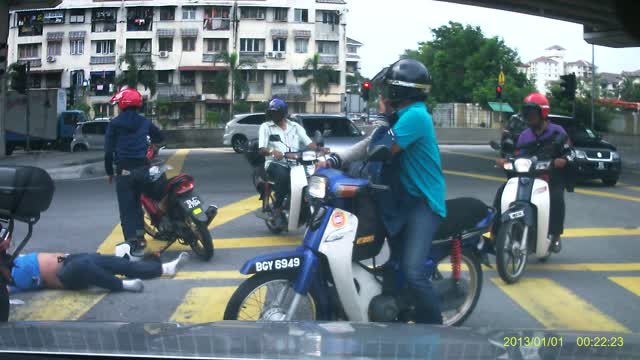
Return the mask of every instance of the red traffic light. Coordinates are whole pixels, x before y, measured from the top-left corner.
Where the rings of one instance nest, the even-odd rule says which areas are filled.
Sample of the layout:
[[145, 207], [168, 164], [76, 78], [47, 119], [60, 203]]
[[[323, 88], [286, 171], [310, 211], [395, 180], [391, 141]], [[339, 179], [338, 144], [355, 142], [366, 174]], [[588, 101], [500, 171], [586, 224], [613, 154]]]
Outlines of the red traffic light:
[[496, 85], [496, 92], [498, 93], [502, 93], [502, 86], [498, 85], [497, 87]]
[[365, 81], [362, 86], [367, 89], [370, 88], [370, 83], [369, 81]]

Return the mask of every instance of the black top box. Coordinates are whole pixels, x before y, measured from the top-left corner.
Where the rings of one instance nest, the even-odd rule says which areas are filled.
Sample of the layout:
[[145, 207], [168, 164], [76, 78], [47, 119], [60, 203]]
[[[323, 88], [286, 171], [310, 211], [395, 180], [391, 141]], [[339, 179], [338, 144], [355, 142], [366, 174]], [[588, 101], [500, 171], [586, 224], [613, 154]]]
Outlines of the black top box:
[[50, 176], [44, 169], [28, 166], [0, 166], [0, 215], [9, 216], [18, 220], [26, 220], [38, 217], [40, 214], [48, 209], [51, 203], [55, 189], [53, 181]]

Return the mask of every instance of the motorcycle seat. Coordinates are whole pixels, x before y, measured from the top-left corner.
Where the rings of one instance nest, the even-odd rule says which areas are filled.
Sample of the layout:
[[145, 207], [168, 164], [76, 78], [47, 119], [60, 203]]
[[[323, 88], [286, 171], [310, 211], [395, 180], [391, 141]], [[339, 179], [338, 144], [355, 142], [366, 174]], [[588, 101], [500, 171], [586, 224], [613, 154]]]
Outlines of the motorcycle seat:
[[442, 240], [459, 234], [466, 230], [475, 228], [488, 214], [488, 206], [479, 199], [468, 197], [449, 199], [446, 202], [447, 217], [441, 223], [434, 237], [434, 240]]

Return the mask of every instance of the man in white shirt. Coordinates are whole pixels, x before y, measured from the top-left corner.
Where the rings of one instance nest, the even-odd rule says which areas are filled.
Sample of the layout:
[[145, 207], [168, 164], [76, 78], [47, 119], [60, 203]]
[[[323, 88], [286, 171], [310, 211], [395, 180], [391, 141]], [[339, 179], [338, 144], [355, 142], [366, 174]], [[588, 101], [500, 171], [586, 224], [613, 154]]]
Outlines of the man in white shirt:
[[[296, 152], [305, 147], [312, 149], [316, 149], [317, 147], [308, 136], [304, 128], [300, 125], [287, 119], [288, 106], [283, 100], [276, 98], [270, 101], [266, 114], [267, 121], [260, 126], [259, 133], [259, 151], [262, 156], [265, 156], [265, 168], [268, 175], [274, 182], [275, 198], [273, 216], [272, 221], [274, 221], [276, 226], [282, 225], [282, 208], [285, 197], [290, 193], [290, 169], [285, 158], [285, 153], [290, 152]], [[279, 141], [270, 140], [271, 135], [278, 135]]]

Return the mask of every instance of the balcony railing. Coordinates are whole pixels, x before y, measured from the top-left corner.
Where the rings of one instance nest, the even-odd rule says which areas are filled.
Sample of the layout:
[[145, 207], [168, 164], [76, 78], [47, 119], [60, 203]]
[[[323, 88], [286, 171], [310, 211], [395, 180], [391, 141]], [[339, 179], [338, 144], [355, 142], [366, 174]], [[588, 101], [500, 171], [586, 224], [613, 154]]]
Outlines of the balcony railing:
[[177, 85], [159, 85], [157, 90], [157, 94], [158, 98], [169, 99], [174, 100], [195, 99], [197, 96], [195, 86]]
[[91, 56], [90, 60], [90, 64], [115, 64], [116, 62], [116, 56], [114, 55], [110, 55], [106, 56]]
[[202, 61], [206, 63], [213, 63], [218, 62], [222, 63], [224, 59], [224, 58], [221, 53], [204, 53], [203, 55], [203, 59]]
[[245, 98], [252, 95], [260, 95], [264, 94], [264, 82], [261, 82], [257, 83], [248, 83], [248, 95], [246, 92], [244, 95]]
[[226, 30], [230, 30], [230, 19], [206, 18], [208, 19], [204, 19], [203, 25], [203, 29], [205, 30], [222, 31]]
[[264, 62], [265, 60], [265, 53], [263, 52], [240, 52], [240, 58], [241, 60], [246, 59], [252, 59], [256, 62]]
[[277, 85], [273, 84], [272, 87], [272, 96], [274, 97], [276, 96], [284, 99], [285, 100], [309, 100], [310, 96], [309, 92], [306, 92], [301, 85]]
[[316, 40], [325, 41], [340, 41], [340, 25], [333, 24], [329, 24], [317, 23], [316, 28], [315, 36]]
[[151, 53], [147, 53], [146, 52], [142, 53], [130, 53], [138, 64], [142, 63], [147, 62], [147, 63], [151, 61]]
[[339, 55], [324, 54], [320, 54], [320, 58], [319, 60], [320, 64], [338, 64], [339, 57], [337, 56]]
[[18, 62], [19, 64], [23, 64], [30, 63], [31, 68], [36, 67], [40, 67], [42, 66], [42, 62], [41, 58], [29, 58], [27, 59], [19, 59]]

